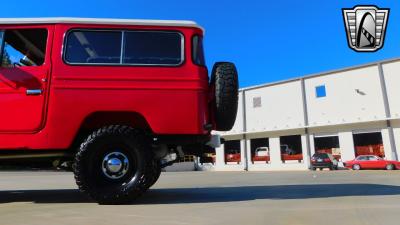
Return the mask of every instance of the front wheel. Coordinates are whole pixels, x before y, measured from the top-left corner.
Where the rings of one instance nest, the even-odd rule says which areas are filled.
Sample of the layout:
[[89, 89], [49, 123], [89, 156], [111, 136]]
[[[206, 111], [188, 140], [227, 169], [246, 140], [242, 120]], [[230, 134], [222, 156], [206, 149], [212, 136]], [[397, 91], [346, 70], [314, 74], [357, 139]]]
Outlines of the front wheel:
[[84, 141], [75, 157], [74, 168], [75, 179], [79, 189], [101, 204], [120, 204], [129, 202], [142, 194], [145, 189], [143, 185], [149, 156], [147, 155], [148, 145], [145, 137], [140, 131], [127, 126], [116, 125], [104, 127], [94, 132]]
[[360, 170], [361, 168], [359, 164], [354, 164], [352, 167], [353, 170]]

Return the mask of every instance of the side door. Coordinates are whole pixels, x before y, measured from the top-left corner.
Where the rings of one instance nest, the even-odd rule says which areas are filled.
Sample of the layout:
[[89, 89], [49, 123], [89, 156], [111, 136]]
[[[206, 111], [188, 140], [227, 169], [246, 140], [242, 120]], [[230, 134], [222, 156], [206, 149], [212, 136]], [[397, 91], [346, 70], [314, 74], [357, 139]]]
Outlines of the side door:
[[367, 156], [366, 155], [365, 160], [363, 163], [364, 166], [362, 167], [366, 169], [370, 169], [374, 168], [375, 162], [375, 158], [372, 156]]
[[386, 167], [386, 161], [381, 158], [380, 158], [376, 156], [370, 156], [371, 166], [371, 168], [380, 169], [382, 169]]
[[51, 67], [50, 64], [50, 56], [53, 32], [53, 25], [33, 26], [4, 26], [0, 25], [0, 133], [31, 133], [36, 132], [42, 129], [45, 121], [48, 92], [49, 75]]
[[368, 169], [368, 160], [367, 156], [361, 156], [357, 157], [355, 162], [353, 163], [355, 164], [359, 164], [362, 169]]

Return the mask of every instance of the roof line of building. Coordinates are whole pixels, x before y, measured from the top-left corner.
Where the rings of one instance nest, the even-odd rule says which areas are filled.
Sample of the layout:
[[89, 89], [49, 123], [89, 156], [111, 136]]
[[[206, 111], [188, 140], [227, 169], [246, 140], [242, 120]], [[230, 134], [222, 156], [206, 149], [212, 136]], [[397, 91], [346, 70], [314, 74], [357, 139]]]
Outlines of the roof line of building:
[[265, 87], [272, 86], [280, 84], [287, 83], [300, 80], [303, 79], [307, 79], [331, 74], [341, 72], [368, 67], [380, 64], [389, 63], [400, 60], [400, 56], [395, 58], [388, 59], [377, 61], [375, 62], [352, 66], [339, 69], [325, 71], [323, 72], [315, 73], [299, 77], [292, 78], [285, 80], [273, 82], [257, 85], [242, 88], [238, 91], [244, 91], [262, 88]]

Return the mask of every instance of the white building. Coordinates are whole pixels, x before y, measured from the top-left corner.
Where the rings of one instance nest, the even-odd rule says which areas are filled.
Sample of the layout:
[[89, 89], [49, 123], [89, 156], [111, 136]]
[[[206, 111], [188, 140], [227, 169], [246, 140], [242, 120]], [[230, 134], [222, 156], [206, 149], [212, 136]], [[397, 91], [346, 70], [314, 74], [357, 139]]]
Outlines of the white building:
[[[215, 163], [203, 163], [198, 166], [203, 169], [228, 170], [305, 170], [309, 168], [310, 157], [317, 151], [326, 151], [331, 152], [343, 162], [354, 158], [360, 154], [377, 154], [387, 159], [398, 160], [400, 155], [400, 59], [393, 59], [299, 78], [241, 89], [239, 95], [239, 108], [235, 125], [231, 131], [220, 133], [227, 142], [217, 149]], [[255, 150], [259, 147], [267, 147], [269, 151], [269, 157], [256, 157]], [[228, 159], [228, 152], [238, 159]], [[293, 151], [291, 155], [287, 155], [288, 151]], [[235, 155], [235, 150], [241, 153]]]

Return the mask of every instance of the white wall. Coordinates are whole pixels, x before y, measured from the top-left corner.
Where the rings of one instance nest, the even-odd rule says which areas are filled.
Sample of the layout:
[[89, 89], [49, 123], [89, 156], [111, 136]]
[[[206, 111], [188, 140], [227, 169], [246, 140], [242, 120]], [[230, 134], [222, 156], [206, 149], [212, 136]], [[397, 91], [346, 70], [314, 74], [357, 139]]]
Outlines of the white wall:
[[[378, 66], [371, 66], [369, 67], [361, 68], [322, 76], [309, 78], [305, 79], [306, 98], [307, 102], [309, 123], [310, 126], [316, 126], [345, 123], [377, 120], [386, 118], [379, 76]], [[325, 85], [326, 89], [326, 97], [316, 98], [315, 86]]]
[[399, 86], [400, 82], [400, 62], [393, 62], [391, 63], [383, 64], [382, 66], [385, 80], [388, 98], [390, 108], [391, 116], [399, 118], [400, 116], [400, 90]]
[[[298, 128], [305, 126], [304, 121], [300, 81], [290, 82], [246, 91], [246, 118], [247, 130], [248, 132], [277, 130]], [[261, 107], [253, 107], [253, 99], [261, 96]]]
[[240, 91], [239, 94], [238, 109], [236, 118], [235, 123], [233, 127], [230, 131], [224, 132], [217, 132], [222, 135], [239, 134], [243, 132], [243, 106], [242, 108], [243, 102], [243, 91]]
[[394, 140], [394, 144], [397, 151], [397, 156], [399, 160], [400, 158], [400, 120], [395, 120], [397, 121], [392, 121], [391, 123], [393, 128]]

